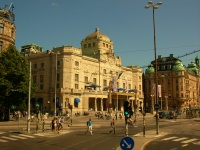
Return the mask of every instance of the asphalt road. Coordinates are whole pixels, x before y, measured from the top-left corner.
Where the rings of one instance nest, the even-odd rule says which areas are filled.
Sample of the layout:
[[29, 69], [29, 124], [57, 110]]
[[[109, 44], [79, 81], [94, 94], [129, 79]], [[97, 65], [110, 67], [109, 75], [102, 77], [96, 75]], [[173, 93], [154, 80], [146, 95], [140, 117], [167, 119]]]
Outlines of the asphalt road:
[[[49, 124], [46, 124], [44, 133], [41, 132], [37, 134], [34, 131], [30, 135], [25, 132], [7, 132], [14, 128], [16, 129], [11, 131], [16, 131], [17, 127], [16, 121], [13, 125], [5, 126], [1, 126], [0, 133], [0, 150], [11, 150], [15, 149], [26, 150], [46, 150], [44, 149], [53, 150], [55, 149], [60, 150], [116, 150], [119, 146], [121, 141], [125, 135], [125, 125], [124, 120], [117, 120], [117, 130], [115, 136], [113, 133], [109, 134], [110, 126], [110, 120], [99, 120], [94, 117], [92, 118], [93, 124], [93, 136], [89, 135], [89, 133], [85, 136], [86, 126], [86, 122], [89, 117], [78, 117], [73, 120], [73, 125], [68, 127], [69, 122], [65, 122], [65, 130], [59, 134], [51, 131]], [[184, 120], [180, 121], [166, 120], [160, 120], [159, 124], [160, 126], [160, 130], [168, 133], [167, 135], [160, 137], [150, 142], [145, 146], [144, 150], [152, 150], [156, 149], [169, 150], [180, 150], [178, 149], [196, 150], [196, 148], [200, 146], [200, 139], [199, 135], [200, 131], [199, 127], [200, 123], [199, 120]], [[142, 116], [138, 120], [138, 127], [129, 126], [129, 136], [133, 137], [139, 133], [143, 132]], [[146, 130], [155, 130], [155, 118], [151, 117], [146, 118]], [[21, 123], [20, 129], [26, 127], [26, 124]], [[33, 131], [34, 128], [34, 123], [33, 123], [31, 130]], [[145, 138], [141, 138], [142, 141]]]
[[162, 130], [164, 130], [168, 132], [169, 134], [165, 136], [158, 138], [157, 139], [150, 142], [145, 146], [144, 150], [153, 150], [157, 149], [168, 150], [199, 150], [200, 148], [200, 120], [186, 120], [185, 122], [179, 123], [172, 123], [175, 124], [175, 125], [168, 127], [163, 128]]

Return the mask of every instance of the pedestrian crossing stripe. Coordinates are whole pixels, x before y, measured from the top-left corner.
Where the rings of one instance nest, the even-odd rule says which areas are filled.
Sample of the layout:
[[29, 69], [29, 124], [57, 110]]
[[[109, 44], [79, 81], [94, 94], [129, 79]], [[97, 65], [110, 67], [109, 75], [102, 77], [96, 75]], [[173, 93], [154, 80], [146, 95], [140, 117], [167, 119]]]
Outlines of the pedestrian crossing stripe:
[[188, 139], [189, 138], [183, 137], [181, 138], [179, 138], [171, 141], [180, 141]]
[[0, 134], [4, 134], [6, 132], [0, 132]]
[[164, 140], [170, 140], [178, 138], [179, 137], [168, 137], [170, 138], [161, 139]]
[[182, 142], [180, 143], [187, 143], [199, 140], [195, 138], [192, 138], [194, 139], [190, 139]]
[[17, 140], [17, 139], [10, 137], [2, 136], [1, 138], [9, 140], [14, 140], [12, 141], [16, 140]]
[[9, 136], [12, 137], [20, 139], [27, 139], [27, 138], [19, 136], [11, 135]]
[[36, 137], [28, 135], [22, 134], [20, 136], [31, 138], [35, 138]]
[[6, 140], [0, 139], [0, 142], [9, 142]]

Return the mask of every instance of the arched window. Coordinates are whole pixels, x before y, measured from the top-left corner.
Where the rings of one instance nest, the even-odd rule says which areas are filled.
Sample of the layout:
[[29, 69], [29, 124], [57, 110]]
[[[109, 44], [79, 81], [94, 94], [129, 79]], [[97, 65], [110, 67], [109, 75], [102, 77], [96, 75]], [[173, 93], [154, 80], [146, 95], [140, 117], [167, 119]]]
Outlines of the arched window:
[[0, 23], [0, 34], [3, 34], [4, 30], [4, 24]]

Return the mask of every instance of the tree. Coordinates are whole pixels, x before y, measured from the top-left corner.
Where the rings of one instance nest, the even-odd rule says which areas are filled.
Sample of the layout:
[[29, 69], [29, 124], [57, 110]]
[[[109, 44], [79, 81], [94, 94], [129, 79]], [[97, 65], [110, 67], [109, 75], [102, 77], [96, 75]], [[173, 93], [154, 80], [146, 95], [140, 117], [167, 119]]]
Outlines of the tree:
[[28, 62], [24, 56], [20, 54], [14, 45], [9, 45], [9, 47], [4, 51], [0, 54], [0, 92], [0, 108], [3, 114], [5, 115], [5, 111], [8, 110], [14, 106], [18, 109], [19, 108], [26, 108], [26, 103], [28, 96], [28, 90], [29, 84], [28, 86], [29, 80], [29, 67]]

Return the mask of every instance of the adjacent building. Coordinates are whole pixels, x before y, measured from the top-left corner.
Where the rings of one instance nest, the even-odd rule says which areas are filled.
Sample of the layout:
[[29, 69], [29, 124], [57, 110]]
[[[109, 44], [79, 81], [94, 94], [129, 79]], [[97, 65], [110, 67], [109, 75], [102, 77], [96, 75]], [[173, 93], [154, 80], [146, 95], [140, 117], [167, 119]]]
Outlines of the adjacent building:
[[[38, 87], [35, 96], [31, 99], [32, 109], [36, 107], [45, 111], [54, 112], [56, 107], [56, 112], [66, 113], [72, 106], [74, 113], [78, 112], [83, 113], [90, 110], [99, 111], [103, 111], [114, 110], [123, 111], [123, 105], [125, 100], [129, 100], [132, 107], [142, 105], [143, 101], [142, 76], [142, 68], [135, 66], [123, 66], [119, 56], [115, 56], [114, 51], [113, 43], [111, 39], [96, 28], [94, 32], [86, 36], [81, 42], [81, 48], [76, 48], [72, 46], [67, 46], [55, 47], [51, 50], [48, 50], [44, 52], [42, 47], [35, 44], [26, 45], [21, 47], [21, 52], [26, 55], [31, 64], [32, 83]], [[56, 98], [56, 104], [54, 103]]]
[[13, 7], [12, 8], [12, 3], [10, 6], [6, 5], [2, 10], [0, 7], [0, 54], [2, 50], [6, 50], [7, 48], [10, 44], [14, 45], [15, 43], [15, 38], [16, 28], [14, 22], [15, 17], [12, 11]]
[[[177, 58], [174, 57], [173, 54], [169, 54], [171, 55], [167, 57], [158, 56], [157, 61], [158, 73], [157, 71], [158, 93], [158, 103], [160, 104], [161, 110], [173, 111], [174, 110], [182, 111], [191, 110], [199, 110], [200, 108], [200, 86], [199, 77], [200, 59], [198, 56], [195, 58], [195, 62], [191, 62], [187, 67], [183, 65], [181, 60]], [[146, 70], [144, 76], [144, 95], [145, 99], [147, 102], [146, 104], [149, 110], [149, 112], [154, 112], [155, 97], [155, 68], [155, 61], [152, 61], [151, 63]]]

